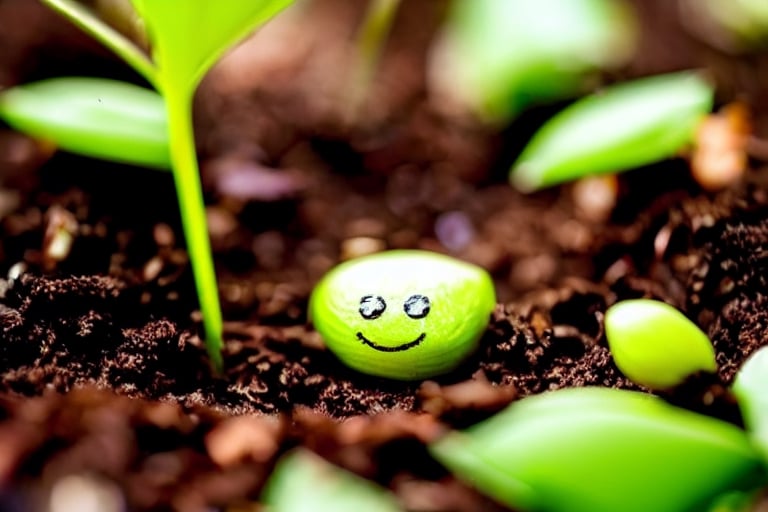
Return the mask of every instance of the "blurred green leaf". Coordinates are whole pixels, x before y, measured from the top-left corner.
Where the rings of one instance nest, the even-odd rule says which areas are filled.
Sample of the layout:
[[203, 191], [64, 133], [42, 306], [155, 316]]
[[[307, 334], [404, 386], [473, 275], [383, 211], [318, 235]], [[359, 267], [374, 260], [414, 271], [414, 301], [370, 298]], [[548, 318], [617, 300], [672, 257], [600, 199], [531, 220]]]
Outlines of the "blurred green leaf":
[[525, 398], [467, 431], [450, 433], [430, 446], [430, 451], [459, 478], [514, 509], [556, 512], [682, 512], [697, 510], [720, 494], [743, 485], [751, 485], [765, 476], [758, 456], [744, 431], [729, 423], [672, 406], [653, 396], [631, 391], [595, 387], [563, 389]]
[[372, 483], [327, 462], [323, 459], [304, 449], [298, 449], [284, 456], [278, 463], [265, 487], [262, 497], [270, 512], [396, 512], [402, 511], [393, 495]]
[[595, 70], [614, 66], [624, 61], [633, 51], [635, 36], [634, 23], [623, 3], [613, 0], [548, 0], [526, 1], [496, 0], [454, 0], [446, 26], [445, 58], [437, 61], [437, 74], [463, 98], [478, 109], [490, 121], [503, 121], [513, 116], [528, 104], [572, 95], [585, 87], [587, 74]]
[[534, 136], [513, 166], [510, 177], [512, 184], [522, 191], [530, 191], [592, 175], [617, 172], [652, 163], [673, 156], [692, 141], [699, 122], [712, 108], [714, 91], [712, 86], [698, 74], [689, 71], [646, 78], [613, 86], [574, 103], [548, 121]]
[[123, 82], [104, 79], [71, 77], [50, 79], [11, 88], [0, 93], [0, 117], [12, 127], [35, 138], [49, 141], [68, 151], [88, 156], [149, 167], [166, 169], [170, 167], [168, 132], [165, 110], [162, 97], [153, 91]]
[[768, 46], [768, 0], [731, 0], [727, 2], [720, 0], [680, 0], [682, 4], [682, 20], [708, 41], [727, 51], [761, 48]]

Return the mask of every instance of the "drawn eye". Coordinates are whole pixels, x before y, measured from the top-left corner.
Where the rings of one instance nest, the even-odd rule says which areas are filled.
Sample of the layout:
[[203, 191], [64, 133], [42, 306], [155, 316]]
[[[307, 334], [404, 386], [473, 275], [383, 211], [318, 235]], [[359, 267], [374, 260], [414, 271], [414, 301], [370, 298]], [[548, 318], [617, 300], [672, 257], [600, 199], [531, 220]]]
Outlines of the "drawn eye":
[[426, 317], [430, 311], [430, 302], [428, 297], [416, 294], [409, 297], [404, 303], [404, 312], [410, 317], [414, 319], [420, 319]]
[[371, 320], [378, 318], [386, 310], [386, 304], [384, 300], [381, 296], [366, 295], [361, 298], [360, 303], [359, 312], [364, 319]]

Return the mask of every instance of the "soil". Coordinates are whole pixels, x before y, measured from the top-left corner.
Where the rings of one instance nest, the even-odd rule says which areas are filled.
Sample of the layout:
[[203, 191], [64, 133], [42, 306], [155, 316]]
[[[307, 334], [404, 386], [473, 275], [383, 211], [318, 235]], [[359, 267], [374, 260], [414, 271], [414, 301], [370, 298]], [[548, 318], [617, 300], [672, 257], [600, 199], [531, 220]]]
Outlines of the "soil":
[[[356, 122], [345, 117], [342, 72], [350, 58], [346, 44], [361, 13], [356, 3], [326, 0], [311, 3], [306, 13], [315, 30], [295, 39], [302, 20], [270, 26], [222, 62], [201, 86], [196, 105], [196, 128], [225, 323], [224, 374], [212, 374], [200, 336], [200, 321], [170, 175], [60, 154], [0, 127], [0, 318], [3, 342], [0, 357], [0, 510], [63, 510], [68, 494], [100, 497], [102, 510], [251, 510], [278, 456], [296, 445], [306, 446], [333, 462], [393, 489], [407, 510], [507, 510], [459, 482], [427, 454], [425, 445], [447, 429], [472, 425], [524, 396], [564, 387], [593, 385], [637, 389], [615, 368], [603, 334], [603, 313], [615, 301], [637, 297], [661, 298], [681, 309], [708, 333], [717, 351], [718, 375], [696, 376], [663, 396], [675, 404], [738, 423], [742, 420], [726, 387], [745, 358], [764, 343], [768, 300], [764, 292], [768, 257], [768, 185], [761, 139], [768, 131], [765, 61], [751, 55], [731, 60], [685, 32], [670, 1], [639, 2], [643, 52], [614, 80], [707, 64], [717, 79], [722, 104], [739, 97], [751, 103], [755, 151], [742, 181], [720, 192], [705, 192], [693, 181], [683, 158], [667, 161], [620, 176], [615, 206], [605, 209], [581, 199], [577, 184], [522, 196], [505, 182], [509, 161], [554, 107], [533, 109], [497, 135], [429, 94], [424, 69], [429, 43], [445, 9], [445, 1], [405, 1], [381, 64], [381, 76]], [[383, 248], [420, 248], [450, 254], [486, 267], [494, 277], [499, 301], [476, 353], [451, 374], [424, 382], [400, 383], [361, 375], [344, 367], [324, 347], [307, 316], [307, 300], [315, 281], [341, 260]], [[111, 56], [36, 3], [25, 0], [0, 1], [0, 86], [56, 75], [86, 73], [137, 80]], [[72, 244], [63, 254], [57, 251], [62, 239]]]

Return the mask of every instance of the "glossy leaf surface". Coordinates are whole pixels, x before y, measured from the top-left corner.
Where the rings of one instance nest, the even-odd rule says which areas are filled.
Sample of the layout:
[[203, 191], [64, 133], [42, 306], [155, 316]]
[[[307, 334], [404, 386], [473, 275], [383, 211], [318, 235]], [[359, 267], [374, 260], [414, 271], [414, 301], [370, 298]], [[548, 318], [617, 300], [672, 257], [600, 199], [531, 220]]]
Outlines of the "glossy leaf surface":
[[83, 155], [132, 164], [165, 169], [170, 167], [168, 132], [165, 110], [162, 97], [153, 91], [123, 82], [94, 78], [56, 78], [14, 87], [0, 93], [0, 117], [14, 128], [35, 138], [48, 141], [65, 150]]
[[165, 89], [170, 87], [193, 91], [198, 82], [216, 60], [237, 41], [290, 4], [294, 0], [262, 0], [250, 1], [234, 0], [196, 1], [180, 3], [176, 0], [133, 0], [134, 6], [146, 24], [149, 37], [152, 43], [152, 54], [159, 73], [159, 86]]

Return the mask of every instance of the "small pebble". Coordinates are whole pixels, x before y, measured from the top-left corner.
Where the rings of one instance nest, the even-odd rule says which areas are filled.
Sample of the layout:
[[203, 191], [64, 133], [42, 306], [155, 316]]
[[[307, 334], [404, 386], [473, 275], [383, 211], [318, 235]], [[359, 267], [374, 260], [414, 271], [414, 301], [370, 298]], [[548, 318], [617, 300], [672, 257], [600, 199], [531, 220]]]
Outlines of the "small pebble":
[[452, 252], [458, 252], [465, 248], [475, 237], [475, 229], [470, 219], [465, 213], [458, 211], [453, 211], [442, 214], [436, 219], [434, 228], [436, 236], [442, 245]]
[[240, 416], [227, 419], [220, 424], [206, 436], [205, 441], [206, 448], [212, 460], [221, 467], [226, 467], [241, 463], [248, 460], [263, 463], [268, 461], [276, 452], [279, 446], [277, 438], [280, 424], [277, 420], [268, 418], [249, 416]]
[[347, 239], [341, 243], [340, 259], [343, 261], [380, 252], [386, 249], [386, 244], [382, 239], [367, 237], [357, 237], [353, 238]]

